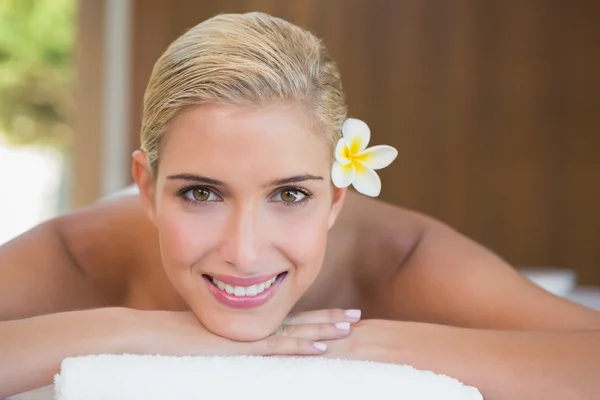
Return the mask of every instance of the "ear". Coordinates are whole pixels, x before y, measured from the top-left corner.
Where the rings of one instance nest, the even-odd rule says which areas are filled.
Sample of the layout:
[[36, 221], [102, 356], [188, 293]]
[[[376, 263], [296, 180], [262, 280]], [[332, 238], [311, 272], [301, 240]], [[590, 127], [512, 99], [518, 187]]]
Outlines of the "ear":
[[332, 185], [333, 187], [333, 191], [332, 206], [330, 212], [329, 218], [328, 229], [332, 228], [341, 210], [345, 200], [349, 188], [338, 188]]
[[141, 200], [150, 220], [155, 224], [156, 222], [156, 210], [154, 198], [155, 194], [155, 182], [148, 164], [147, 158], [144, 152], [140, 150], [136, 150], [132, 155], [133, 159], [132, 166], [132, 174], [138, 186]]

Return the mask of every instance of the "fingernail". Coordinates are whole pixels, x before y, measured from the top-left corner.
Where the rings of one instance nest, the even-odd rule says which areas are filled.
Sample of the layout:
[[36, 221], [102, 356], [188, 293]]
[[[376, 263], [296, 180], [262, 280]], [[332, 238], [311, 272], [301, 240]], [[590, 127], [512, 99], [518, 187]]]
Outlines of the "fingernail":
[[345, 331], [349, 331], [350, 329], [350, 323], [348, 322], [338, 322], [340, 323], [336, 323], [335, 326], [336, 328]]
[[313, 345], [318, 351], [323, 352], [327, 349], [327, 345], [323, 343], [319, 342], [315, 342]]
[[350, 310], [346, 310], [345, 314], [349, 317], [356, 320], [360, 319], [361, 315], [361, 310], [352, 309]]

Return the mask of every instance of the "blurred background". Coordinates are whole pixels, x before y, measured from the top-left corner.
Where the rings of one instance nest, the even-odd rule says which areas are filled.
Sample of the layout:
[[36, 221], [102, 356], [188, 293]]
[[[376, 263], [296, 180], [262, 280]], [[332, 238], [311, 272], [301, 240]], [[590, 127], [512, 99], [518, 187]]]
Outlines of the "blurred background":
[[351, 115], [365, 120], [373, 131], [373, 144], [388, 143], [399, 149], [398, 161], [380, 173], [385, 183], [381, 199], [437, 217], [494, 251], [516, 267], [570, 268], [582, 285], [600, 285], [600, 23], [600, 1], [589, 0], [297, 0], [0, 0], [0, 244], [47, 218], [82, 207], [131, 183], [130, 152], [138, 146], [142, 95], [153, 64], [171, 41], [195, 24], [220, 12], [265, 11], [305, 27], [323, 38], [340, 67]]

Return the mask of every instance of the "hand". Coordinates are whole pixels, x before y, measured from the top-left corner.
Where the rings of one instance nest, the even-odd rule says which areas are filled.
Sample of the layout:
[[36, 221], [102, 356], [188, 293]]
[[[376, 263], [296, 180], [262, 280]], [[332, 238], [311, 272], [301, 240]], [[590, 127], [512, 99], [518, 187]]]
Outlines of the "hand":
[[336, 341], [327, 342], [328, 346], [327, 352], [323, 356], [331, 358], [339, 358], [365, 361], [388, 362], [396, 362], [400, 351], [406, 356], [407, 350], [405, 346], [410, 342], [409, 348], [419, 344], [427, 336], [428, 331], [419, 329], [423, 324], [383, 320], [363, 320], [353, 326], [352, 333], [346, 337]]
[[360, 312], [331, 309], [299, 313], [289, 316], [277, 332], [263, 340], [252, 342], [237, 342], [215, 335], [204, 328], [193, 312], [142, 311], [135, 311], [138, 316], [136, 332], [145, 332], [144, 336], [135, 335], [139, 352], [146, 353], [168, 355], [252, 355], [262, 356], [281, 355], [321, 355], [326, 351], [326, 345], [320, 341], [332, 341], [348, 336], [354, 323], [360, 320]]
[[310, 311], [289, 315], [276, 333], [265, 339], [254, 343], [259, 345], [259, 355], [319, 355], [325, 352], [328, 345], [320, 341], [329, 341], [344, 338], [350, 334], [353, 324], [360, 320], [360, 310], [353, 310], [330, 309], [326, 310]]
[[327, 342], [328, 346], [327, 352], [322, 356], [326, 357], [389, 363], [403, 363], [415, 366], [430, 367], [429, 362], [440, 354], [448, 354], [447, 344], [449, 340], [457, 335], [459, 328], [434, 324], [417, 322], [374, 319], [367, 319], [359, 322], [353, 326], [352, 333], [346, 337], [339, 340]]

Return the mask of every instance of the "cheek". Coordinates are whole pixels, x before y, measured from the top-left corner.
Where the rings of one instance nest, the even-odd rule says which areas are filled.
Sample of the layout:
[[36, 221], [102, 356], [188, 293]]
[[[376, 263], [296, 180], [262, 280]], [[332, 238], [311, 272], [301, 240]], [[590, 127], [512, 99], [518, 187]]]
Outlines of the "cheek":
[[279, 248], [292, 263], [300, 267], [310, 267], [319, 268], [325, 253], [327, 237], [328, 215], [323, 212], [304, 218], [298, 218], [295, 222], [290, 221], [280, 224], [277, 230], [278, 232], [276, 242]]
[[213, 246], [210, 239], [215, 236], [206, 234], [204, 230], [206, 226], [211, 226], [205, 221], [200, 221], [187, 213], [178, 210], [174, 207], [170, 208], [164, 208], [158, 215], [158, 227], [160, 234], [160, 242], [163, 259], [165, 266], [175, 266], [187, 268], [193, 264], [206, 252]]

